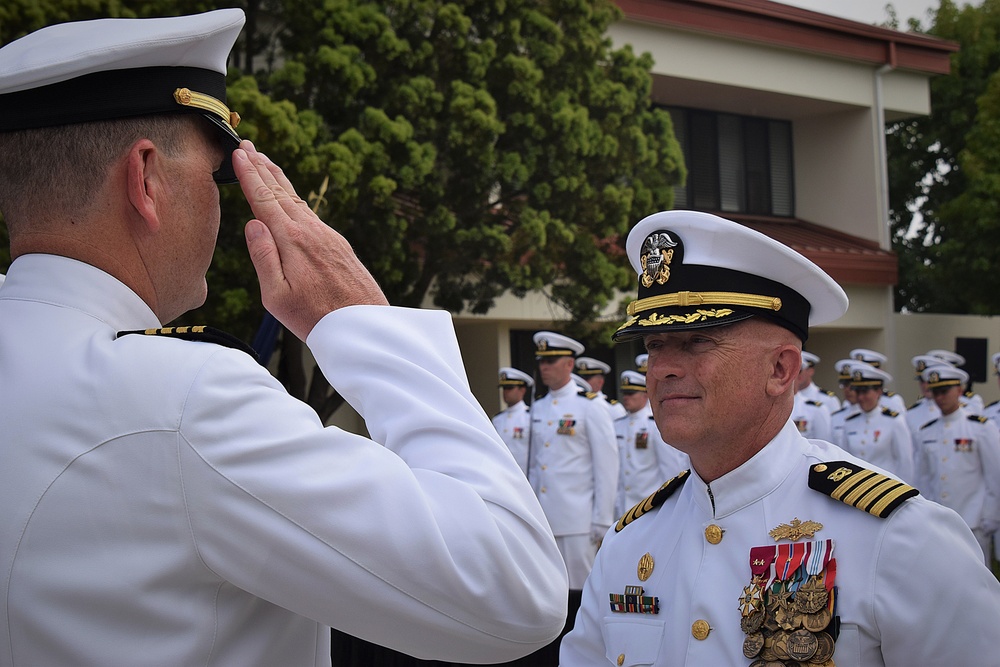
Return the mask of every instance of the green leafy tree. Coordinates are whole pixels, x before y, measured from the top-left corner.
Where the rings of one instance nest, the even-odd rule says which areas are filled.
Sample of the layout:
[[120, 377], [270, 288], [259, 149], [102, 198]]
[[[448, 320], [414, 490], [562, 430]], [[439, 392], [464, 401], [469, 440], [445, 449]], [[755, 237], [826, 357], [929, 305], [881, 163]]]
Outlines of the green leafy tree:
[[[964, 5], [960, 10], [952, 0], [941, 0], [928, 34], [957, 42], [961, 49], [952, 56], [951, 73], [931, 80], [932, 108], [931, 115], [888, 125], [890, 200], [894, 247], [900, 259], [900, 280], [896, 296], [896, 309], [949, 313], [995, 313], [1000, 311], [1000, 293], [995, 284], [997, 217], [990, 217], [991, 199], [997, 195], [995, 181], [1000, 165], [995, 156], [999, 146], [996, 135], [997, 113], [995, 74], [1000, 67], [1000, 1], [986, 0], [979, 6]], [[910, 20], [910, 28], [919, 29], [917, 22]]]
[[[230, 105], [244, 117], [238, 131], [282, 165], [322, 218], [346, 236], [395, 305], [419, 306], [428, 302], [451, 311], [487, 312], [499, 295], [540, 290], [585, 324], [632, 280], [621, 241], [634, 220], [672, 205], [672, 187], [684, 178], [682, 159], [667, 113], [650, 105], [652, 58], [612, 46], [605, 31], [620, 15], [610, 0], [388, 0], [261, 0], [241, 3], [249, 16], [246, 36], [239, 45], [229, 84]], [[249, 339], [263, 316], [241, 230], [250, 212], [236, 187], [223, 192], [223, 227], [209, 280], [212, 290], [206, 306], [184, 319], [218, 323]], [[301, 373], [301, 345], [290, 335], [281, 337], [282, 382], [326, 417], [339, 403], [318, 372]], [[101, 15], [167, 15], [202, 9], [207, 3], [156, 0], [152, 2], [57, 3]]]

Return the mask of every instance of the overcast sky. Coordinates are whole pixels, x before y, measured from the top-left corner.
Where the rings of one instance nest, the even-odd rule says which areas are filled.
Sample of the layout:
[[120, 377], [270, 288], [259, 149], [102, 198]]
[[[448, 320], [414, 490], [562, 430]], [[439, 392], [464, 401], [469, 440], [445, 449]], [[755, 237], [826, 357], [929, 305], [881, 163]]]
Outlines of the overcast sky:
[[[925, 28], [929, 26], [928, 9], [936, 9], [940, 3], [936, 0], [777, 0], [786, 4], [797, 6], [819, 12], [842, 17], [868, 24], [881, 24], [888, 18], [884, 8], [891, 3], [895, 8], [900, 26], [904, 28], [909, 18], [918, 18]], [[980, 0], [970, 3], [966, 0], [958, 0], [957, 4], [961, 6], [965, 4], [981, 4]]]

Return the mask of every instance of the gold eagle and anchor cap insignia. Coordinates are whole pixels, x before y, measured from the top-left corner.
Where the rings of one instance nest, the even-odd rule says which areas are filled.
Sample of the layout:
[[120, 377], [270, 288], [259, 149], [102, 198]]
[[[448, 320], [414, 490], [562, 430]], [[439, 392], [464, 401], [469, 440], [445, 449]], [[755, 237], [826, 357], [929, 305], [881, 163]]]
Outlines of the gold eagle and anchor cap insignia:
[[687, 330], [724, 325], [756, 316], [764, 317], [792, 331], [803, 341], [808, 338], [808, 326], [833, 322], [846, 312], [848, 301], [843, 289], [815, 264], [794, 250], [744, 225], [707, 213], [691, 211], [665, 211], [644, 218], [630, 231], [626, 244], [627, 257], [637, 275], [638, 295], [627, 307], [628, 318], [612, 336], [617, 343], [652, 333]]

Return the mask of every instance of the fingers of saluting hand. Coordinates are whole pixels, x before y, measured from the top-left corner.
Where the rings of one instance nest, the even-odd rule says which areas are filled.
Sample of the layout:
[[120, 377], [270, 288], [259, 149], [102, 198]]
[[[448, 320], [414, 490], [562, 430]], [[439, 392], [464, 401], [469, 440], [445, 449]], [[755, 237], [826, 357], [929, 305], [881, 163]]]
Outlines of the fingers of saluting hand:
[[281, 234], [283, 225], [293, 222], [301, 223], [309, 221], [319, 222], [318, 218], [305, 202], [296, 193], [294, 188], [281, 169], [255, 148], [251, 142], [243, 140], [234, 156], [238, 165], [246, 158], [246, 169], [239, 168], [239, 178], [241, 187], [256, 217], [266, 224], [273, 233]]
[[243, 191], [257, 219], [249, 221], [246, 228], [248, 249], [259, 279], [263, 305], [294, 334], [304, 340], [317, 321], [333, 310], [352, 305], [385, 305], [387, 301], [374, 279], [361, 263], [344, 237], [320, 220], [298, 195], [280, 168], [256, 150], [250, 142], [244, 141], [233, 155], [234, 166]]

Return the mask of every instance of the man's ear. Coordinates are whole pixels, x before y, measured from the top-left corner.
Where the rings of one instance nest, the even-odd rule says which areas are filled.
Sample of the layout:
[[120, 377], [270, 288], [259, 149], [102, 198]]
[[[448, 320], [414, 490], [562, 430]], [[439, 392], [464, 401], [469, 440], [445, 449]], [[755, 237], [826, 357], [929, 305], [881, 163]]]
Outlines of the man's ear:
[[157, 233], [161, 223], [158, 210], [158, 200], [163, 194], [162, 186], [164, 182], [163, 165], [160, 151], [149, 139], [140, 139], [129, 148], [126, 158], [126, 188], [129, 201], [136, 215], [147, 233]]
[[772, 356], [772, 371], [767, 383], [768, 394], [772, 396], [779, 396], [787, 392], [790, 388], [794, 389], [801, 367], [801, 352], [796, 345], [784, 344], [774, 349]]

